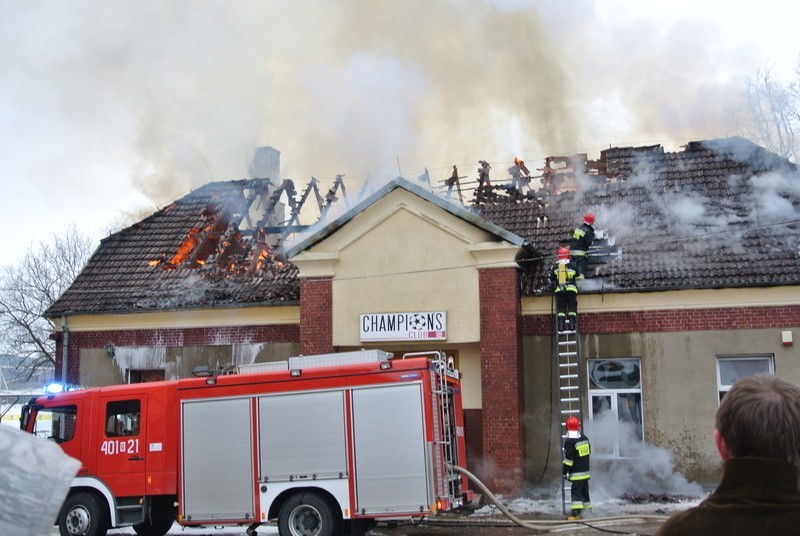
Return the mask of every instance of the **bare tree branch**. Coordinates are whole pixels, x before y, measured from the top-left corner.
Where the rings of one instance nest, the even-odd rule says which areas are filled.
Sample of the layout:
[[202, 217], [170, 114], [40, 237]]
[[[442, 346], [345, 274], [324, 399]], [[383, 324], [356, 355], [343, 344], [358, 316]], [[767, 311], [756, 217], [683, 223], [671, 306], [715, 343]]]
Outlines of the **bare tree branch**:
[[762, 65], [757, 67], [747, 76], [744, 94], [745, 108], [734, 115], [741, 134], [762, 145], [769, 150], [793, 161], [797, 159], [798, 143], [800, 139], [800, 67], [798, 71], [798, 79], [787, 84], [776, 79], [771, 67]]
[[55, 343], [49, 338], [53, 325], [41, 315], [74, 280], [84, 266], [92, 252], [92, 244], [89, 238], [78, 233], [74, 227], [69, 227], [64, 234], [53, 235], [49, 242], [41, 242], [37, 249], [30, 248], [17, 264], [5, 267], [0, 277], [0, 353], [13, 355], [20, 360], [20, 378], [28, 380], [41, 370], [47, 370], [51, 375], [55, 360]]

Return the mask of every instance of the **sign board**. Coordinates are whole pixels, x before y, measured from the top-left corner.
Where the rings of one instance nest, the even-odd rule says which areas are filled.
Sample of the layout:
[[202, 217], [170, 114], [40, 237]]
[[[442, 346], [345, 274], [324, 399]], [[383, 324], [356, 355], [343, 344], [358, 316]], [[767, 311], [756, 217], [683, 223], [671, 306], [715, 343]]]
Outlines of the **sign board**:
[[445, 311], [434, 311], [432, 312], [381, 313], [369, 313], [360, 315], [360, 342], [366, 342], [433, 340], [442, 341], [447, 339], [447, 316]]

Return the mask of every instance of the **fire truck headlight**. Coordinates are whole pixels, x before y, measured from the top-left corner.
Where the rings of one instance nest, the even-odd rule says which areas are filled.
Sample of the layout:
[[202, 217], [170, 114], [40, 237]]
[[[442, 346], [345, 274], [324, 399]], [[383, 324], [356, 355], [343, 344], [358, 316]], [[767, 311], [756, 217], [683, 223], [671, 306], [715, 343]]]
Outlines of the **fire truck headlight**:
[[391, 368], [391, 362], [389, 361], [382, 361], [379, 366], [381, 370], [387, 370]]
[[290, 372], [290, 376], [293, 377], [300, 377], [302, 373], [301, 369], [292, 369]]

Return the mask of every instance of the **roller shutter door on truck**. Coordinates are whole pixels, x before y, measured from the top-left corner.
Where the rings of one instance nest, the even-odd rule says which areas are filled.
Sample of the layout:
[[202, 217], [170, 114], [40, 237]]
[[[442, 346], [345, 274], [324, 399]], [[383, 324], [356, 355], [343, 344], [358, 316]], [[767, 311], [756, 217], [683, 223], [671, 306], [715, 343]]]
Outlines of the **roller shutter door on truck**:
[[343, 390], [261, 396], [259, 400], [260, 476], [261, 481], [277, 482], [347, 478], [347, 466], [345, 432], [344, 397]]
[[421, 383], [408, 383], [400, 385], [353, 389], [353, 406], [354, 448], [356, 480], [357, 508], [360, 513], [371, 514], [406, 512], [418, 512], [429, 508], [430, 500], [428, 459], [425, 441]]
[[253, 519], [254, 513], [254, 489], [251, 405], [251, 398], [234, 398], [229, 399], [193, 400], [183, 402], [182, 410], [183, 442], [183, 516], [189, 521]]

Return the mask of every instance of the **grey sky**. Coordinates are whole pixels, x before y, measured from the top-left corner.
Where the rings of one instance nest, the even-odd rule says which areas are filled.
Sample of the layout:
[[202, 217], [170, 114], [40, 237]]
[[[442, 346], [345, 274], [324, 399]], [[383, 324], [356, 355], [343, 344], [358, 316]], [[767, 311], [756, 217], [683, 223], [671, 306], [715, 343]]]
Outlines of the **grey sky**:
[[800, 52], [800, 3], [780, 0], [745, 1], [527, 0], [406, 0], [402, 2], [278, 0], [131, 2], [101, 0], [5, 1], [0, 3], [0, 178], [5, 206], [0, 217], [8, 248], [0, 263], [13, 262], [28, 246], [71, 224], [99, 239], [112, 221], [157, 209], [208, 181], [244, 178], [252, 149], [266, 144], [281, 150], [283, 175], [304, 184], [313, 174], [326, 186], [341, 172], [351, 187], [368, 178], [398, 175], [416, 178], [427, 166], [435, 181], [449, 176], [452, 165], [474, 178], [478, 160], [488, 160], [500, 173], [519, 155], [534, 169], [544, 156], [598, 151], [610, 145], [663, 143], [670, 151], [689, 140], [737, 134], [727, 111], [740, 96], [744, 77], [757, 63], [772, 65], [781, 76], [792, 77]]

